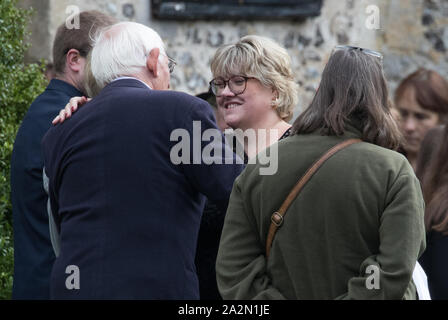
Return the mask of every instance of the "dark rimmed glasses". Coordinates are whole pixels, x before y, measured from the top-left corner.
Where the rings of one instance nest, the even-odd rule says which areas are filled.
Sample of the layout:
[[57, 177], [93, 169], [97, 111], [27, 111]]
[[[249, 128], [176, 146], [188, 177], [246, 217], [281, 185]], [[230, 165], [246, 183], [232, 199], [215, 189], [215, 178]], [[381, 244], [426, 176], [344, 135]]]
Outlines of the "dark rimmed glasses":
[[229, 89], [233, 94], [238, 95], [242, 94], [245, 90], [247, 85], [247, 80], [255, 78], [238, 75], [234, 76], [225, 81], [223, 78], [215, 78], [209, 82], [211, 90], [216, 97], [220, 97], [225, 89], [228, 84]]
[[360, 47], [345, 45], [338, 45], [333, 49], [333, 53], [334, 52], [338, 50], [358, 50], [366, 54], [380, 59], [381, 60], [383, 59], [383, 55], [380, 53], [376, 51]]

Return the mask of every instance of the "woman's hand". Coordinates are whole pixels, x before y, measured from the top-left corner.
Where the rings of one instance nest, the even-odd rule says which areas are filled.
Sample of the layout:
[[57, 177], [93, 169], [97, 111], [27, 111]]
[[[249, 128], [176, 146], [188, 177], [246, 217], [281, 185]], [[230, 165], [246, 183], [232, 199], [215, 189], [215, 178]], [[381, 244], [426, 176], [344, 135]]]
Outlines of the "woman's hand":
[[64, 122], [66, 118], [67, 119], [71, 117], [72, 113], [76, 112], [77, 108], [81, 106], [87, 103], [87, 102], [91, 100], [91, 98], [87, 98], [84, 96], [80, 97], [72, 97], [69, 101], [65, 107], [65, 108], [60, 111], [58, 116], [57, 116], [52, 120], [52, 124], [55, 125]]

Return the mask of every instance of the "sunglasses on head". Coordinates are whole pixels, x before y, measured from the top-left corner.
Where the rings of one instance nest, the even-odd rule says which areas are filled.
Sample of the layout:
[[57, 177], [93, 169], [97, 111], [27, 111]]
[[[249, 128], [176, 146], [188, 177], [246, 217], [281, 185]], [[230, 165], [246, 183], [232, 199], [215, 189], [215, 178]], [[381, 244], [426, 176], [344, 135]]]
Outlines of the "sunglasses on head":
[[345, 45], [338, 45], [334, 48], [333, 52], [340, 50], [357, 50], [362, 52], [368, 55], [373, 56], [382, 60], [383, 59], [383, 55], [380, 53], [376, 51], [360, 47]]

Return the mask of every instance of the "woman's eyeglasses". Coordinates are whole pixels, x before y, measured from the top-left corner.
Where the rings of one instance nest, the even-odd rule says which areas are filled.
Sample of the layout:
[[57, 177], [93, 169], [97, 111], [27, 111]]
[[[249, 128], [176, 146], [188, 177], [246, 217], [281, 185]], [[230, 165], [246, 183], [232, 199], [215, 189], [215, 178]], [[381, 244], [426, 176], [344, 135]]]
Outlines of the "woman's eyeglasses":
[[360, 47], [345, 45], [339, 45], [335, 47], [333, 51], [334, 52], [338, 50], [358, 50], [362, 52], [371, 56], [373, 56], [382, 60], [383, 59], [383, 55], [380, 53], [376, 51]]
[[237, 75], [239, 76], [234, 76], [227, 80], [225, 80], [222, 78], [216, 78], [210, 81], [210, 87], [213, 93], [216, 97], [220, 97], [228, 84], [229, 89], [233, 94], [238, 95], [242, 94], [245, 91], [248, 79], [255, 79], [252, 77], [248, 77]]

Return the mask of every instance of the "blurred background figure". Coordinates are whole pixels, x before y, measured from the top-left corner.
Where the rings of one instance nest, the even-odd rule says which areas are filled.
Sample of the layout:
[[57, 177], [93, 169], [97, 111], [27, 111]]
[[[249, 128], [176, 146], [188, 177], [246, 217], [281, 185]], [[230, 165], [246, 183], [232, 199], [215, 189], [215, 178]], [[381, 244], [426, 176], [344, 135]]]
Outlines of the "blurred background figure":
[[448, 82], [436, 72], [422, 68], [406, 77], [399, 85], [395, 93], [395, 107], [399, 113], [399, 121], [402, 132], [404, 136], [404, 142], [402, 148], [402, 152], [407, 158], [415, 171], [417, 164], [417, 160], [421, 144], [428, 130], [433, 128], [443, 122], [448, 112]]
[[[429, 288], [432, 299], [436, 300], [441, 299], [448, 300], [448, 276], [447, 272], [448, 268], [448, 127], [446, 125], [429, 130], [422, 144], [418, 159], [417, 168], [417, 175], [420, 179], [426, 204], [425, 213], [425, 225], [427, 236], [427, 247], [423, 255], [419, 260], [427, 275]], [[448, 99], [444, 103], [446, 108], [448, 108]]]

